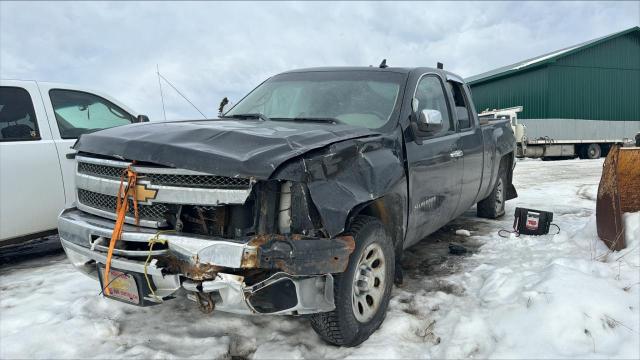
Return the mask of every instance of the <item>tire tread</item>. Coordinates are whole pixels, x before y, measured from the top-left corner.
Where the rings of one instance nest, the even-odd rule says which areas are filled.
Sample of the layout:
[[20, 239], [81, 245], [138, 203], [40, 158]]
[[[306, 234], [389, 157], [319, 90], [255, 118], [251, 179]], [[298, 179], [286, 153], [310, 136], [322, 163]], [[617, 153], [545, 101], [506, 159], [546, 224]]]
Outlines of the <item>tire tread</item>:
[[[318, 334], [322, 338], [329, 343], [340, 346], [354, 346], [366, 340], [369, 334], [358, 332], [354, 338], [347, 339], [340, 324], [346, 319], [341, 320], [337, 310], [310, 315], [310, 322], [312, 327]], [[345, 235], [355, 236], [371, 223], [380, 222], [377, 218], [369, 216], [359, 215], [351, 223], [348, 230]], [[343, 273], [334, 275], [334, 294], [338, 294], [341, 280], [342, 282]]]

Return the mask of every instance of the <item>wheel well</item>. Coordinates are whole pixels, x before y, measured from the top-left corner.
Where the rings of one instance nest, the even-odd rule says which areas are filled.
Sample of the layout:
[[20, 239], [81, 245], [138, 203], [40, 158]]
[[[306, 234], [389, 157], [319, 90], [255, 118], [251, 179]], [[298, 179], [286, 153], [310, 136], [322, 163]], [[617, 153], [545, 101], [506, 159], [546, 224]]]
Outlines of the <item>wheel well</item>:
[[498, 171], [502, 170], [503, 169], [508, 172], [507, 173], [508, 182], [511, 183], [512, 181], [512, 177], [513, 171], [511, 171], [513, 168], [514, 154], [515, 153], [511, 152], [506, 154], [501, 157]]
[[347, 223], [347, 229], [355, 217], [359, 215], [365, 215], [377, 218], [382, 222], [389, 236], [391, 236], [394, 245], [397, 250], [399, 245], [402, 249], [402, 240], [404, 237], [404, 203], [399, 195], [386, 195], [376, 199], [356, 206], [350, 213]]

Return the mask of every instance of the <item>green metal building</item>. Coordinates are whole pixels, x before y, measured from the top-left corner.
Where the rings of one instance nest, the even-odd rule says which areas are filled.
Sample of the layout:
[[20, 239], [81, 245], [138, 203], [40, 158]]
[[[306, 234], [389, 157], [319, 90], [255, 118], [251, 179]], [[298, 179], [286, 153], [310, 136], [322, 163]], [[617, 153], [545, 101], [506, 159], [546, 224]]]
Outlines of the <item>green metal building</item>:
[[[602, 136], [603, 120], [612, 126], [615, 121], [616, 133], [622, 132], [631, 137], [640, 129], [640, 26], [629, 29], [484, 73], [468, 78], [477, 110], [494, 109], [523, 106], [523, 111], [518, 115], [534, 133], [528, 136], [551, 136], [556, 138]], [[571, 126], [572, 121], [560, 120], [593, 120], [598, 122], [583, 121]], [[545, 119], [553, 121], [531, 121]]]

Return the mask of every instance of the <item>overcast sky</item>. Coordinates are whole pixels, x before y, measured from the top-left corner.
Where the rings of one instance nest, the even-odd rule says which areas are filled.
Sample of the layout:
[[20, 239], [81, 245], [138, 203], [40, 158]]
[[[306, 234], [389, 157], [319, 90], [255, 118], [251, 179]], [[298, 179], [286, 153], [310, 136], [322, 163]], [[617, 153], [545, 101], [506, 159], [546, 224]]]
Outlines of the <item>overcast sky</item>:
[[[434, 66], [439, 61], [445, 63], [445, 68], [466, 77], [640, 24], [640, 2], [514, 2], [384, 3], [380, 2], [334, 3], [266, 3], [201, 3], [150, 2], [134, 3], [63, 2], [10, 3], [2, 1], [0, 5], [0, 77], [74, 83], [108, 93], [140, 113], [148, 114], [152, 120], [163, 118], [155, 66], [208, 116], [214, 116], [221, 97], [237, 100], [261, 81], [274, 74], [293, 68], [339, 65], [358, 66], [378, 65], [384, 57], [391, 66]], [[199, 114], [164, 84], [167, 118], [200, 118]]]

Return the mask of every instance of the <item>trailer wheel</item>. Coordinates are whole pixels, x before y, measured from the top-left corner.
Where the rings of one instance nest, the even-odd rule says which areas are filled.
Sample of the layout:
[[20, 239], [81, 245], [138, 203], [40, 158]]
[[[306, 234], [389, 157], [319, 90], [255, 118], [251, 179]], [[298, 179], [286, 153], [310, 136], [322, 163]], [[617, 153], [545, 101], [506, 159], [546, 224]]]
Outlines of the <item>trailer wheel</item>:
[[336, 308], [330, 312], [315, 314], [311, 315], [311, 326], [319, 334], [322, 339], [331, 344], [342, 346], [356, 346], [364, 341], [379, 328], [385, 317], [394, 279], [394, 249], [391, 239], [387, 234], [383, 225], [377, 218], [366, 216], [357, 216], [353, 222], [348, 233], [354, 237], [356, 246], [354, 251], [351, 255], [347, 269], [344, 273], [334, 275], [334, 300]]
[[600, 145], [596, 144], [589, 144], [587, 148], [586, 155], [587, 159], [597, 159], [601, 157], [601, 149]]
[[587, 145], [576, 145], [576, 148], [578, 156], [581, 159], [587, 159]]
[[502, 162], [498, 172], [498, 177], [492, 191], [487, 198], [484, 199], [477, 203], [477, 217], [486, 218], [494, 219], [503, 216], [505, 212], [506, 191], [507, 181], [507, 171], [504, 165], [506, 163]]

